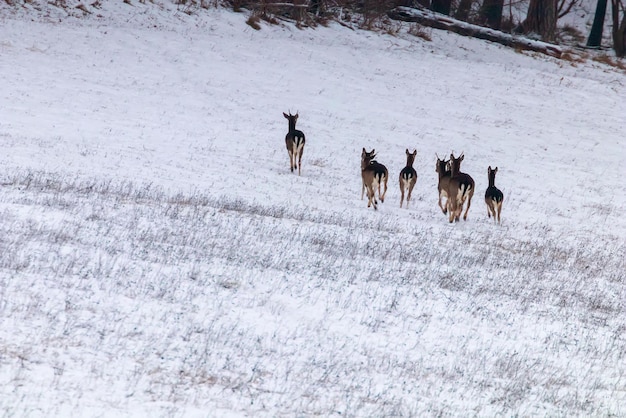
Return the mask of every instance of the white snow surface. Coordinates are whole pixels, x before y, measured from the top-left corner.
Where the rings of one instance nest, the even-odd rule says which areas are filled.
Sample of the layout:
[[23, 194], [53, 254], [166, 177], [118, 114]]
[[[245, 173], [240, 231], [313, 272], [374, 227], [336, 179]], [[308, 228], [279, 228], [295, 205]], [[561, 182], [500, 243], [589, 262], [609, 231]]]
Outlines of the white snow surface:
[[[216, 8], [185, 15], [173, 5], [107, 2], [88, 17], [48, 6], [44, 11], [0, 6], [0, 364], [0, 412], [8, 417], [115, 416], [301, 417], [306, 416], [626, 416], [626, 292], [625, 149], [626, 75], [595, 61], [575, 63], [432, 30], [430, 42], [410, 35], [406, 24], [394, 35], [347, 28], [336, 23], [302, 30], [285, 21], [256, 31], [244, 23], [249, 15]], [[466, 155], [462, 167], [477, 183], [467, 221], [450, 224], [437, 205], [436, 157], [452, 153]], [[375, 212], [361, 197], [360, 153], [374, 148], [390, 173], [388, 196]], [[285, 142], [285, 112], [299, 113], [297, 128], [307, 134], [301, 176], [290, 172]], [[407, 150], [417, 149], [417, 182], [409, 208], [400, 208], [398, 178]], [[499, 167], [495, 184], [505, 193], [501, 226], [486, 217], [487, 166]]]

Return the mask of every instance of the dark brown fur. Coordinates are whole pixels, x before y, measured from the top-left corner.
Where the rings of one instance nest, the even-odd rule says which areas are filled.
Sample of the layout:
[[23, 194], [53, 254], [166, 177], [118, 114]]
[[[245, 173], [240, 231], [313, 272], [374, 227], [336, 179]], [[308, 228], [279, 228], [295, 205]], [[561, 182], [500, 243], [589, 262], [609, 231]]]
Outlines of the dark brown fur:
[[[449, 168], [449, 161], [439, 159], [437, 155], [436, 171], [438, 174], [438, 204], [443, 213], [447, 214], [448, 188], [449, 183], [451, 175]], [[446, 198], [445, 206], [442, 205], [442, 198]]]
[[459, 220], [464, 205], [467, 200], [467, 207], [463, 219], [466, 220], [474, 192], [475, 186], [474, 180], [467, 174], [460, 172], [460, 165], [464, 158], [464, 154], [457, 158], [451, 153], [450, 160], [451, 177], [448, 186], [448, 201], [447, 205], [448, 209], [449, 222], [451, 223]]
[[288, 151], [290, 160], [290, 168], [292, 173], [297, 166], [299, 176], [301, 172], [301, 163], [305, 141], [305, 136], [303, 132], [295, 129], [295, 127], [298, 117], [298, 112], [294, 115], [283, 113], [284, 117], [288, 120], [289, 130], [285, 138], [286, 147]]
[[492, 169], [490, 165], [488, 168], [488, 177], [489, 185], [485, 193], [485, 200], [487, 207], [488, 218], [493, 215], [495, 223], [501, 224], [501, 213], [502, 205], [504, 198], [503, 194], [495, 185], [495, 177], [499, 167]]
[[[362, 195], [361, 199], [363, 199], [363, 195], [366, 189], [367, 190], [368, 198], [368, 206], [373, 205], [375, 210], [377, 210], [377, 201], [375, 195], [375, 189], [378, 188], [378, 194], [381, 202], [384, 202], [384, 198], [387, 190], [388, 172], [387, 168], [383, 165], [374, 160], [376, 156], [374, 148], [371, 152], [367, 152], [364, 147], [362, 151], [361, 162], [362, 186]], [[384, 191], [381, 196], [381, 184], [384, 184]]]
[[400, 187], [401, 195], [400, 207], [402, 207], [405, 195], [405, 189], [407, 192], [406, 207], [408, 208], [411, 197], [412, 191], [416, 183], [417, 178], [417, 174], [415, 168], [414, 170], [413, 165], [416, 155], [416, 149], [411, 154], [407, 148], [405, 151], [407, 159], [406, 165], [401, 171], [399, 177], [399, 183]]

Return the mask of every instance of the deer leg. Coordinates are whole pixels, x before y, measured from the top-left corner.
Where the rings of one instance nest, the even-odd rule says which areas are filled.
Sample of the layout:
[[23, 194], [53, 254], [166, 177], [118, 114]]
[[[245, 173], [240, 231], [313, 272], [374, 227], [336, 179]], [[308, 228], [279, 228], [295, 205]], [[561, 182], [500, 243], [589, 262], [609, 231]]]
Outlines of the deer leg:
[[447, 214], [448, 204], [448, 199], [446, 198], [445, 206], [442, 206], [442, 193], [440, 190], [438, 198], [438, 204], [444, 215]]
[[462, 211], [463, 200], [462, 199], [463, 194], [461, 189], [458, 189], [455, 193], [451, 193], [448, 195], [447, 204], [448, 214], [449, 218], [449, 222], [452, 223], [459, 220], [460, 211]]
[[293, 161], [293, 152], [294, 151], [290, 150], [289, 151], [290, 167], [291, 172], [293, 172], [294, 168]]
[[303, 153], [303, 145], [304, 144], [300, 145], [298, 155], [298, 175], [300, 175], [301, 169], [301, 161]]
[[448, 213], [449, 222], [452, 223], [454, 222], [454, 214], [456, 210], [452, 202], [452, 199], [448, 198], [446, 205]]
[[368, 206], [369, 208], [371, 203], [376, 211], [377, 209], [377, 203], [375, 195], [375, 189], [370, 185], [368, 185]]
[[[501, 224], [501, 214], [502, 202], [499, 202], [497, 209], [498, 224]], [[495, 215], [494, 216], [495, 218]]]
[[[467, 199], [467, 205], [465, 213], [463, 219], [466, 220], [467, 220], [468, 211], [469, 211], [471, 204], [471, 200], [473, 196], [473, 189], [472, 189], [469, 194], [469, 195]], [[462, 212], [462, 208], [461, 206], [461, 210]], [[459, 213], [460, 215], [460, 212]]]
[[415, 182], [411, 182], [409, 186], [407, 200], [407, 209], [409, 206], [409, 202], [411, 199], [412, 191], [415, 185]]
[[441, 195], [439, 195], [438, 204], [440, 208], [444, 214], [447, 214], [447, 201], [446, 203], [446, 207], [445, 209], [442, 205], [441, 199]]
[[[384, 202], [384, 200], [387, 190], [387, 183], [388, 179], [387, 176], [384, 176], [383, 180], [384, 182], [384, 191], [382, 197], [380, 198], [381, 202]], [[379, 185], [379, 196], [380, 194], [380, 183]]]
[[[399, 181], [400, 188], [401, 194], [400, 208], [402, 208], [403, 203], [404, 199], [404, 195], [405, 191], [404, 190], [404, 186], [402, 178]], [[408, 204], [408, 199], [407, 202]]]

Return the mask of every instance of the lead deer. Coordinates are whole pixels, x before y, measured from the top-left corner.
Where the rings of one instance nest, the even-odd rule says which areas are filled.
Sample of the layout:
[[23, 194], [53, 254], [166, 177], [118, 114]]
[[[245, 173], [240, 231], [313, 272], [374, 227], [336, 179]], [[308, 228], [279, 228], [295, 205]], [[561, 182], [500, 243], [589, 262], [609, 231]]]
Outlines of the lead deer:
[[495, 185], [495, 177], [499, 167], [492, 169], [490, 165], [488, 168], [488, 177], [489, 185], [485, 193], [485, 200], [487, 207], [488, 218], [489, 216], [490, 218], [493, 213], [494, 221], [499, 224], [501, 223], [501, 218], [500, 216], [502, 205], [504, 198], [503, 194]]
[[296, 124], [298, 117], [298, 113], [291, 115], [291, 113], [287, 114], [283, 112], [284, 117], [288, 120], [289, 130], [285, 138], [286, 146], [289, 154], [291, 171], [292, 173], [297, 166], [299, 176], [301, 172], [301, 161], [303, 153], [303, 149], [305, 144], [305, 136], [303, 132], [295, 129]]
[[[378, 194], [381, 202], [384, 202], [384, 197], [387, 190], [388, 171], [385, 166], [375, 161], [376, 154], [374, 148], [371, 152], [367, 152], [364, 147], [362, 151], [361, 162], [362, 186], [362, 194], [361, 199], [363, 199], [363, 195], [366, 189], [367, 191], [369, 208], [372, 204], [377, 211], [377, 201], [375, 195], [376, 188], [378, 190]], [[384, 184], [384, 191], [381, 196], [381, 184]]]
[[[446, 161], [445, 158], [442, 160], [436, 155], [437, 160], [436, 167], [436, 171], [438, 174], [439, 179], [438, 182], [438, 204], [443, 213], [447, 215], [448, 191], [448, 187], [451, 175], [449, 168], [449, 161]], [[445, 206], [442, 206], [442, 198], [446, 200], [445, 202]]]
[[407, 192], [406, 208], [408, 208], [411, 197], [412, 191], [416, 183], [417, 178], [417, 174], [415, 168], [414, 170], [413, 165], [416, 155], [416, 149], [411, 154], [407, 148], [405, 151], [407, 159], [406, 165], [401, 171], [399, 177], [399, 182], [401, 194], [401, 198], [400, 207], [402, 208], [403, 203], [406, 190]]
[[450, 165], [451, 175], [448, 187], [448, 204], [447, 202], [449, 221], [450, 223], [458, 221], [463, 210], [463, 206], [467, 200], [467, 207], [463, 219], [466, 220], [469, 209], [471, 205], [471, 200], [474, 193], [475, 185], [474, 180], [467, 174], [460, 172], [460, 165], [464, 158], [463, 154], [456, 159], [452, 153], [450, 156]]

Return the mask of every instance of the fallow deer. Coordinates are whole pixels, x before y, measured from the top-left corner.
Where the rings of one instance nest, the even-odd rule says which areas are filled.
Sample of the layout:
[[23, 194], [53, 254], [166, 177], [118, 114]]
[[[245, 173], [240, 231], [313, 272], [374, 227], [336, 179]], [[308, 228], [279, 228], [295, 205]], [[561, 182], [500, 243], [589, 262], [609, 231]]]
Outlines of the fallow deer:
[[[449, 161], [445, 161], [445, 157], [442, 161], [437, 155], [436, 171], [438, 174], [439, 179], [438, 182], [438, 204], [443, 213], [443, 214], [447, 214], [448, 192], [448, 186], [450, 179]], [[446, 199], [445, 206], [442, 205], [442, 198]]]
[[495, 177], [499, 167], [492, 169], [490, 165], [488, 168], [488, 177], [489, 185], [485, 193], [485, 200], [487, 207], [488, 218], [489, 216], [490, 218], [493, 213], [494, 221], [499, 224], [501, 223], [501, 218], [500, 216], [502, 205], [504, 198], [503, 194], [495, 185]]
[[297, 166], [299, 176], [301, 172], [301, 161], [303, 153], [303, 149], [305, 144], [305, 136], [303, 132], [295, 129], [296, 124], [298, 117], [298, 113], [291, 115], [291, 113], [287, 114], [283, 112], [284, 117], [289, 120], [288, 121], [289, 130], [285, 138], [286, 146], [289, 154], [291, 171], [292, 173]]
[[463, 154], [456, 159], [452, 153], [450, 156], [450, 165], [451, 175], [448, 187], [448, 204], [447, 202], [449, 221], [450, 223], [458, 221], [463, 210], [463, 206], [467, 200], [467, 207], [463, 219], [466, 220], [469, 209], [471, 205], [471, 200], [474, 193], [475, 185], [474, 180], [467, 174], [460, 172], [460, 165], [464, 158]]
[[[368, 153], [363, 147], [361, 161], [362, 187], [362, 194], [361, 199], [363, 199], [364, 190], [367, 190], [368, 200], [368, 206], [373, 205], [375, 210], [377, 210], [377, 201], [375, 195], [376, 188], [378, 188], [378, 194], [381, 202], [384, 202], [384, 197], [386, 193], [387, 189], [388, 171], [386, 167], [374, 160], [376, 156], [375, 149]], [[384, 184], [384, 191], [381, 196], [381, 184]]]
[[400, 205], [401, 209], [402, 207], [406, 190], [407, 194], [406, 207], [408, 208], [411, 197], [412, 191], [416, 183], [417, 178], [417, 174], [415, 168], [414, 170], [413, 165], [416, 155], [416, 149], [411, 154], [407, 148], [405, 151], [407, 159], [406, 165], [401, 171], [399, 177], [399, 182], [401, 194], [401, 200]]

